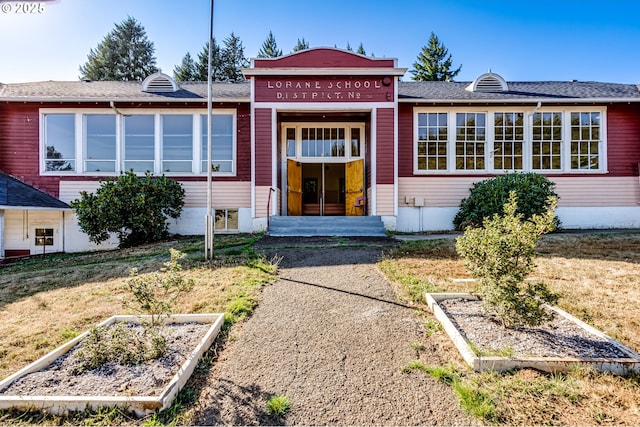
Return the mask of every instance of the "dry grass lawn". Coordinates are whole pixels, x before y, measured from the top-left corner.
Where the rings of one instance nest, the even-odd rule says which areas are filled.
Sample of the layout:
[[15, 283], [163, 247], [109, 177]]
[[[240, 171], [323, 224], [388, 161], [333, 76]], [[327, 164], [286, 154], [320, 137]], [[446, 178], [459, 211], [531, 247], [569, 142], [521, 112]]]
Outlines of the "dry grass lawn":
[[[535, 278], [544, 282], [561, 295], [559, 306], [640, 353], [640, 233], [624, 234], [548, 235], [540, 243]], [[579, 371], [566, 375], [550, 375], [528, 370], [505, 375], [472, 373], [459, 363], [467, 385], [483, 396], [488, 396], [495, 408], [484, 420], [490, 423], [517, 425], [640, 425], [640, 376], [625, 378]], [[380, 269], [413, 299], [424, 291], [468, 292], [473, 290], [475, 283], [458, 279], [470, 279], [469, 275], [456, 253], [454, 239], [432, 241], [411, 242], [400, 247], [379, 264]]]

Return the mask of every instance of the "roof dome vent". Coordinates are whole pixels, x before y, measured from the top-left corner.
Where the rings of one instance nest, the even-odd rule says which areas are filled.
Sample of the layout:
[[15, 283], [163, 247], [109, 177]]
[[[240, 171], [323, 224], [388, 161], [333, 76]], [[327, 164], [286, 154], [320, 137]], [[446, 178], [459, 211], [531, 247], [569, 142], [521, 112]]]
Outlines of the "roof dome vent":
[[500, 75], [493, 73], [489, 69], [489, 72], [481, 75], [474, 80], [470, 85], [466, 87], [466, 90], [472, 92], [504, 92], [508, 91], [508, 87], [507, 83]]
[[149, 76], [143, 81], [142, 86], [142, 91], [145, 92], [159, 93], [174, 92], [178, 91], [180, 89], [176, 81], [169, 76], [161, 72], [157, 72]]

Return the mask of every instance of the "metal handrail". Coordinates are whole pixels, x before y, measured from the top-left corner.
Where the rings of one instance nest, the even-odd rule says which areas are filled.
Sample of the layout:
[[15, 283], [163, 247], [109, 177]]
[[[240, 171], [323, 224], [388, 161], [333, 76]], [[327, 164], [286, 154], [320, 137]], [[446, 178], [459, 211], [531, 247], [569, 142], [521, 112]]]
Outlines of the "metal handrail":
[[270, 225], [270, 218], [271, 214], [270, 213], [270, 209], [271, 197], [272, 193], [276, 191], [277, 190], [272, 187], [270, 187], [267, 206], [267, 227], [266, 231], [268, 235], [269, 231]]

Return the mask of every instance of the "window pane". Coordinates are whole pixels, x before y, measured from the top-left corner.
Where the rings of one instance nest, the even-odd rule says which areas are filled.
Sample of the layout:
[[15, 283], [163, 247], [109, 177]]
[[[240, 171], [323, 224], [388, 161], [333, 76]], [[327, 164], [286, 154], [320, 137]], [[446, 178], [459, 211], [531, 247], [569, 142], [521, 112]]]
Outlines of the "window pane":
[[427, 164], [426, 157], [419, 157], [418, 160], [418, 169], [421, 170], [427, 170]]
[[90, 172], [115, 172], [115, 161], [85, 161], [85, 171]]
[[456, 113], [456, 139], [456, 168], [460, 170], [478, 170], [485, 169], [485, 129], [486, 117], [485, 113]]
[[544, 113], [535, 113], [533, 118], [532, 159], [533, 169], [551, 169], [556, 170], [561, 169], [562, 131], [562, 113], [556, 112], [546, 112]]
[[227, 213], [227, 229], [230, 230], [237, 230], [238, 228], [238, 211], [236, 210], [228, 210]]
[[125, 170], [132, 169], [137, 172], [153, 171], [155, 154], [154, 151], [154, 142], [155, 138], [154, 131], [154, 116], [124, 116], [124, 148]]
[[505, 170], [517, 170], [522, 169], [522, 150], [524, 138], [523, 121], [523, 113], [495, 113], [494, 118], [494, 127], [495, 139], [493, 151], [494, 168]]
[[154, 161], [124, 161], [124, 169], [128, 171], [128, 170], [132, 170], [136, 172], [140, 172], [153, 171], [154, 169]]
[[85, 171], [92, 172], [115, 172], [116, 146], [116, 116], [112, 115], [87, 115], [85, 118], [86, 129], [85, 146]]
[[418, 170], [439, 170], [446, 169], [447, 137], [447, 113], [419, 113], [424, 119], [418, 129], [419, 139], [416, 146], [416, 154], [418, 162]]
[[192, 161], [163, 161], [163, 172], [192, 172]]
[[162, 170], [165, 172], [191, 172], [192, 168], [193, 124], [193, 119], [191, 115], [166, 115], [161, 117], [162, 123]]
[[287, 128], [286, 130], [287, 146], [287, 156], [290, 157], [296, 157], [296, 147], [295, 128]]
[[[233, 154], [234, 145], [233, 122], [233, 115], [212, 115], [212, 167], [215, 172], [225, 172], [232, 173], [235, 160]], [[208, 159], [207, 142], [207, 117], [205, 114], [201, 119], [202, 140], [201, 147], [202, 168], [203, 172], [207, 172]]]
[[45, 116], [45, 144], [46, 150], [45, 157], [46, 171], [71, 171], [75, 170], [75, 116], [72, 114], [53, 114]]
[[351, 156], [354, 157], [360, 157], [360, 129], [358, 128], [352, 128], [351, 131]]
[[227, 229], [226, 224], [226, 210], [215, 210], [215, 217], [214, 230], [225, 230]]
[[599, 159], [599, 139], [600, 131], [599, 126], [600, 118], [600, 114], [595, 112], [585, 112], [581, 113], [572, 113], [571, 154], [571, 169], [598, 169], [600, 164]]

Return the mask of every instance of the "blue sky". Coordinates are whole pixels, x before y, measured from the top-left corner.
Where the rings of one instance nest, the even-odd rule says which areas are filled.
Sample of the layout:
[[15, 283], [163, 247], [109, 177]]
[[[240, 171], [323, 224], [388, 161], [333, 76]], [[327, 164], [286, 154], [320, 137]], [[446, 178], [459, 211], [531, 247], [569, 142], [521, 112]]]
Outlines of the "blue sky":
[[[343, 48], [349, 43], [355, 49], [362, 42], [367, 53], [380, 57], [397, 58], [399, 66], [411, 69], [422, 46], [426, 45], [431, 31], [435, 32], [448, 48], [456, 65], [462, 65], [462, 70], [455, 80], [468, 81], [490, 69], [510, 81], [549, 80], [588, 80], [625, 83], [640, 83], [640, 0], [611, 0], [607, 2], [587, 0], [484, 0], [220, 0], [215, 0], [214, 35], [219, 43], [233, 31], [243, 41], [246, 57], [254, 57], [271, 29], [280, 48], [286, 53], [290, 52], [298, 38], [304, 37], [313, 46], [336, 46]], [[209, 0], [46, 0], [42, 14], [16, 13], [22, 2], [0, 1], [0, 83], [51, 80], [76, 80], [79, 74], [78, 67], [85, 62], [90, 49], [95, 47], [116, 24], [131, 15], [144, 26], [156, 49], [157, 66], [170, 75], [187, 51], [196, 56], [208, 38]], [[407, 73], [404, 78], [409, 81], [411, 74]]]

